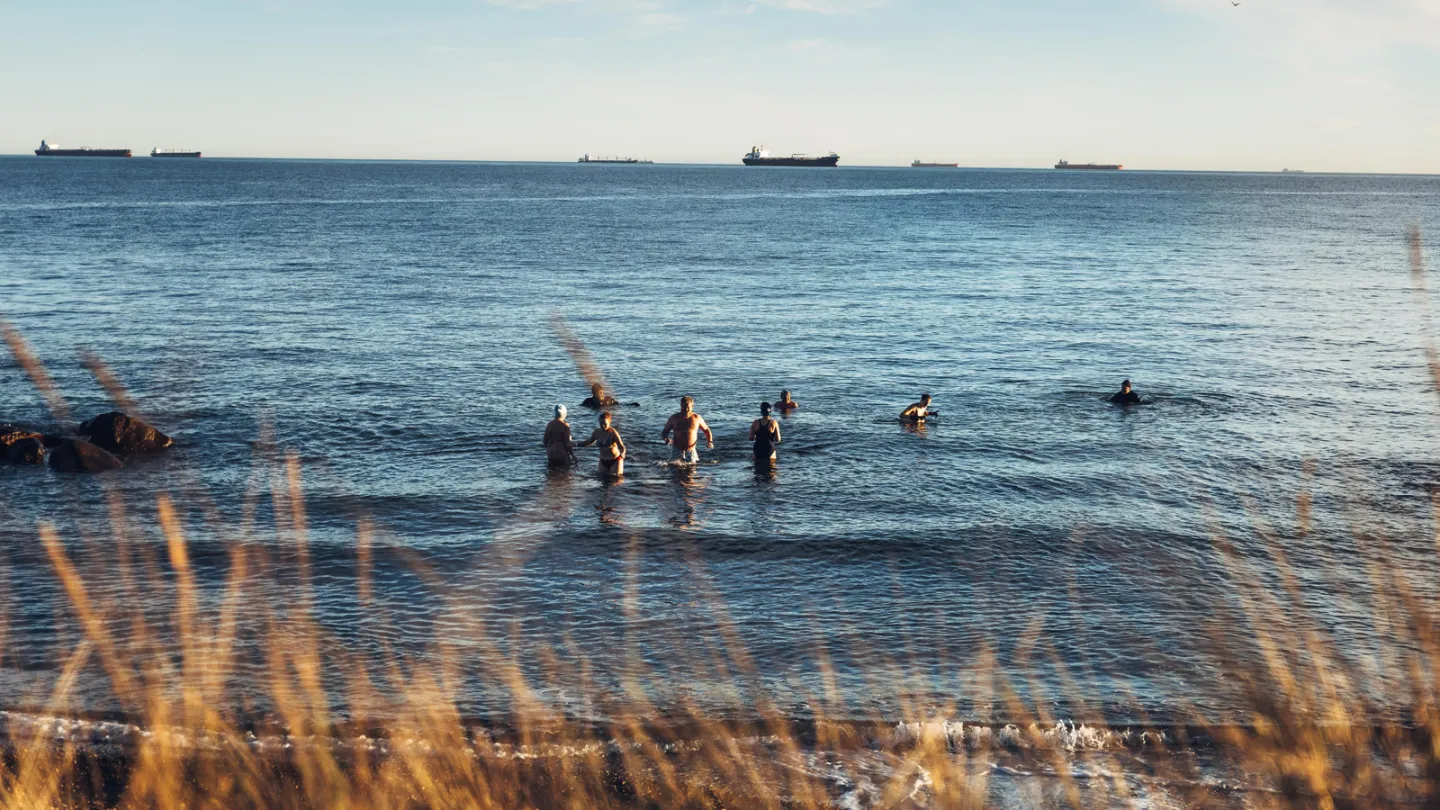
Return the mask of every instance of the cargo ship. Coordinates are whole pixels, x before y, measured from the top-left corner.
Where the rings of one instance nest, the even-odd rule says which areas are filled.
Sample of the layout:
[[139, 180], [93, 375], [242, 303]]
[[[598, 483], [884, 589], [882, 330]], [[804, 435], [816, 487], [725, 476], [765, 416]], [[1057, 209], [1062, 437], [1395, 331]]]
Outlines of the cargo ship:
[[175, 149], [162, 149], [156, 146], [149, 155], [153, 157], [178, 158], [200, 158], [203, 154], [199, 151], [195, 151]]
[[917, 159], [912, 162], [911, 167], [914, 168], [958, 168], [958, 163], [948, 163], [924, 162]]
[[580, 163], [621, 164], [653, 164], [652, 160], [627, 157], [613, 157], [609, 158], [597, 157], [593, 157], [587, 153], [577, 161]]
[[120, 157], [127, 158], [132, 157], [132, 149], [101, 149], [85, 147], [65, 149], [56, 144], [51, 144], [42, 139], [41, 145], [33, 152], [38, 156], [83, 157]]
[[1067, 161], [1062, 159], [1059, 163], [1055, 164], [1054, 168], [1060, 170], [1092, 170], [1115, 171], [1123, 169], [1123, 165], [1117, 164], [1096, 164], [1092, 163], [1078, 164], [1072, 164]]
[[762, 147], [752, 147], [752, 149], [741, 161], [747, 166], [788, 166], [811, 167], [834, 167], [838, 165], [839, 155], [833, 152], [826, 156], [812, 157], [802, 154], [794, 154], [787, 157], [773, 157]]

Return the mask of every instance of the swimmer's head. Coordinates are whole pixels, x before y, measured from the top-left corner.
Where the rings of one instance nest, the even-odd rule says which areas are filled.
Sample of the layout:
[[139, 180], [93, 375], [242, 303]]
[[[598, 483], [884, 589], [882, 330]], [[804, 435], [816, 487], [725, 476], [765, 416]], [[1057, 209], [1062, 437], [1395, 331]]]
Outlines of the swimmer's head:
[[928, 405], [932, 401], [932, 397], [929, 393], [925, 393], [921, 395], [920, 402]]
[[1123, 393], [1127, 393], [1131, 391], [1132, 387], [1131, 381], [1129, 379], [1125, 379], [1121, 384], [1121, 390]]
[[760, 402], [760, 413], [764, 416], [769, 416], [772, 411], [772, 406], [770, 402]]
[[791, 399], [791, 392], [788, 390], [783, 390], [781, 393], [781, 402], [789, 402]]
[[564, 420], [567, 415], [567, 408], [562, 404], [557, 404], [554, 409], [555, 418], [559, 420]]
[[612, 416], [610, 412], [606, 411], [601, 413], [598, 418], [599, 420], [599, 424], [603, 427], [607, 427], [611, 424]]
[[600, 383], [596, 382], [591, 384], [591, 393], [595, 398], [599, 399], [603, 396], [604, 388]]
[[690, 413], [693, 409], [694, 402], [693, 397], [687, 395], [682, 397], [680, 400], [680, 405], [682, 413]]

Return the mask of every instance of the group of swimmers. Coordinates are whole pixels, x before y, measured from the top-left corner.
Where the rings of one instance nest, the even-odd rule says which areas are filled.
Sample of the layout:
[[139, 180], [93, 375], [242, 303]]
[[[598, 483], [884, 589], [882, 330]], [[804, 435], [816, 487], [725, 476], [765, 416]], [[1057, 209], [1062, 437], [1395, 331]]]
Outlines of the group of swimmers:
[[[555, 405], [553, 419], [546, 427], [542, 441], [551, 467], [567, 467], [576, 463], [575, 448], [595, 446], [599, 449], [598, 471], [604, 477], [619, 477], [623, 475], [627, 449], [621, 434], [613, 425], [612, 413], [604, 409], [619, 406], [620, 402], [607, 395], [602, 385], [596, 383], [591, 386], [591, 395], [580, 404], [584, 407], [600, 410], [599, 425], [585, 441], [575, 444], [565, 405]], [[694, 411], [694, 399], [688, 395], [680, 398], [680, 410], [668, 419], [660, 435], [661, 440], [672, 448], [672, 463], [693, 464], [699, 461], [698, 440], [704, 434], [708, 450], [714, 448], [713, 433], [703, 417]], [[787, 389], [774, 404], [767, 401], [760, 403], [760, 417], [752, 422], [748, 435], [755, 461], [760, 464], [775, 462], [781, 438], [780, 424], [773, 416], [775, 410], [786, 416], [800, 407]], [[927, 417], [938, 416], [939, 412], [930, 408], [933, 398], [927, 393], [900, 413], [899, 420], [909, 424], [921, 424]], [[1126, 379], [1109, 401], [1122, 406], [1141, 404], [1141, 398], [1133, 390], [1130, 380]]]
[[[603, 410], [599, 415], [599, 426], [583, 442], [575, 443], [564, 405], [555, 405], [553, 420], [547, 426], [542, 440], [550, 466], [569, 466], [576, 463], [575, 448], [595, 446], [599, 449], [598, 470], [602, 476], [618, 477], [623, 475], [627, 449], [622, 436], [613, 425], [612, 413], [604, 409], [621, 405], [618, 401], [608, 395], [600, 384], [593, 384], [590, 397], [582, 402], [583, 407]], [[694, 398], [687, 396], [680, 399], [680, 410], [668, 419], [661, 433], [660, 439], [672, 448], [672, 462], [692, 465], [699, 462], [698, 438], [703, 434], [708, 449], [714, 449], [713, 432], [702, 416], [694, 411]], [[799, 408], [787, 389], [775, 403], [761, 402], [760, 417], [752, 422], [749, 433], [753, 453], [757, 461], [775, 461], [781, 438], [780, 425], [773, 415], [777, 411], [788, 414]]]

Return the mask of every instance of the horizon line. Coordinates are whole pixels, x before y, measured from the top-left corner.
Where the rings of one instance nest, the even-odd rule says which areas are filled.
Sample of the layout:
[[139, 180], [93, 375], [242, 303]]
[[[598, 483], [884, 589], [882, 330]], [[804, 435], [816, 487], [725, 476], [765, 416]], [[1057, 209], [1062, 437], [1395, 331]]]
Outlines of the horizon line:
[[[289, 157], [238, 155], [213, 155], [192, 160], [226, 160], [396, 163], [463, 163], [505, 165], [586, 165], [577, 160], [373, 157], [317, 157], [301, 156]], [[1440, 171], [1378, 171], [1267, 169], [1183, 169], [1142, 167], [1113, 170], [1101, 170], [1095, 173], [1107, 175], [1143, 173], [1210, 174], [1287, 174], [1416, 177], [1440, 177]], [[994, 171], [1079, 172], [1092, 173], [1088, 170], [1061, 170], [1051, 166], [961, 166], [952, 167], [918, 167], [928, 169], [927, 173], [943, 173], [947, 171]], [[622, 166], [641, 171], [643, 166], [691, 167], [696, 168], [755, 168], [738, 163], [666, 162], [652, 161], [647, 163], [627, 164], [598, 164]], [[909, 169], [917, 167], [902, 164], [854, 164], [832, 167], [757, 167], [763, 169], [786, 169], [805, 168], [829, 170], [840, 169]], [[0, 158], [38, 158], [32, 153], [0, 154]], [[93, 158], [99, 160], [126, 160], [126, 158]], [[142, 153], [139, 157], [143, 159], [152, 156]]]

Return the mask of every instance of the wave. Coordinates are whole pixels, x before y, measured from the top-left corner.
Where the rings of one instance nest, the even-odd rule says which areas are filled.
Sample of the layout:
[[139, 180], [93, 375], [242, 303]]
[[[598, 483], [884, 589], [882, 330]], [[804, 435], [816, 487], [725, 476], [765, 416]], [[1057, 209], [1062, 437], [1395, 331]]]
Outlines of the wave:
[[[775, 745], [784, 740], [798, 740], [813, 747], [820, 736], [849, 741], [847, 748], [898, 752], [941, 740], [951, 752], [986, 750], [1066, 752], [1137, 750], [1176, 750], [1178, 735], [1173, 730], [1151, 726], [1113, 728], [1059, 719], [1051, 725], [978, 722], [948, 719], [928, 721], [864, 721], [848, 722], [796, 720], [778, 735], [758, 726], [749, 730], [743, 722], [728, 725], [739, 733], [728, 741], [749, 745]], [[124, 717], [94, 717], [0, 710], [0, 736], [11, 740], [37, 737], [79, 747], [131, 747], [159, 738], [172, 745], [217, 751], [234, 745], [235, 740], [210, 731], [176, 727], [148, 728]], [[244, 719], [237, 723], [244, 745], [261, 752], [318, 746], [338, 754], [347, 752], [386, 755], [427, 746], [427, 741], [401, 733], [381, 732], [370, 722], [364, 729], [341, 726], [334, 735], [291, 735], [282, 729], [260, 730], [259, 719]], [[491, 720], [471, 717], [463, 722], [471, 741], [487, 748], [494, 757], [505, 759], [565, 758], [618, 750], [631, 743], [595, 736], [580, 741], [518, 742], [519, 730]], [[688, 722], [656, 723], [644, 730], [651, 739], [671, 739], [669, 745], [677, 749], [700, 744], [710, 731]], [[1210, 735], [1199, 728], [1181, 730], [1191, 745], [1213, 745]], [[576, 725], [594, 734], [602, 727], [597, 717]]]
[[[1050, 752], [1118, 751], [1122, 750], [1177, 751], [1182, 737], [1190, 747], [1210, 747], [1216, 744], [1211, 731], [1200, 727], [1123, 726], [1114, 727], [1062, 719], [1043, 725], [944, 719], [924, 721], [820, 721], [796, 719], [778, 733], [770, 724], [749, 728], [744, 720], [725, 723], [736, 733], [732, 741], [750, 744], [771, 744], [794, 739], [814, 748], [817, 739], [846, 740], [848, 748], [897, 752], [942, 740], [951, 752], [994, 750]], [[213, 732], [176, 727], [148, 728], [127, 717], [48, 714], [16, 710], [0, 710], [0, 737], [15, 739], [38, 735], [54, 742], [85, 746], [131, 746], [160, 736], [177, 745], [208, 749], [222, 748], [222, 738]], [[263, 751], [317, 745], [331, 750], [387, 754], [421, 742], [402, 733], [378, 732], [374, 723], [348, 729], [342, 722], [335, 735], [291, 735], [282, 729], [260, 730], [264, 718], [241, 718], [235, 723], [248, 746]], [[520, 743], [521, 731], [495, 719], [471, 717], [462, 720], [470, 738], [488, 747], [496, 757], [524, 759], [576, 756], [626, 746], [626, 742], [593, 737], [580, 742], [568, 741]], [[690, 721], [654, 721], [643, 730], [652, 739], [670, 739], [677, 748], [700, 742], [713, 731]], [[572, 726], [597, 735], [604, 725], [604, 717], [588, 717]]]
[[[1184, 730], [1185, 746], [1171, 730], [1151, 727], [1112, 728], [1058, 720], [1049, 725], [993, 724], [947, 719], [921, 722], [815, 723], [797, 721], [788, 728], [723, 724], [629, 727], [626, 739], [607, 738], [601, 725], [577, 723], [558, 733], [532, 727], [523, 731], [473, 720], [463, 721], [464, 735], [446, 739], [464, 746], [464, 756], [544, 771], [574, 760], [609, 763], [607, 772], [623, 779], [625, 770], [656, 756], [680, 766], [691, 755], [702, 754], [698, 772], [677, 771], [675, 775], [709, 785], [717, 777], [704, 766], [703, 752], [724, 751], [729, 764], [744, 769], [748, 763], [771, 762], [824, 785], [827, 805], [842, 810], [934, 806], [947, 789], [952, 796], [956, 785], [940, 786], [932, 769], [944, 764], [947, 778], [974, 778], [990, 807], [1025, 808], [1052, 806], [1045, 796], [1061, 785], [1094, 792], [1101, 806], [1111, 806], [1113, 785], [1121, 784], [1129, 797], [1158, 799], [1161, 806], [1199, 789], [1220, 800], [1273, 790], [1205, 752], [1214, 744], [1193, 730]], [[374, 727], [338, 729], [334, 734], [297, 734], [240, 726], [233, 735], [177, 728], [146, 728], [123, 719], [95, 719], [0, 711], [0, 735], [10, 740], [47, 741], [108, 762], [105, 778], [123, 781], [145, 747], [154, 745], [211, 756], [244, 755], [279, 765], [321, 753], [340, 763], [378, 763], [397, 758], [411, 761], [433, 758], [440, 768], [456, 753], [421, 735]], [[931, 751], [939, 740], [956, 758], [942, 764], [910, 752]], [[782, 796], [784, 786], [749, 786]]]

